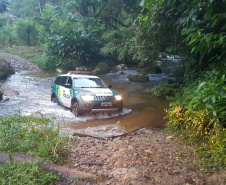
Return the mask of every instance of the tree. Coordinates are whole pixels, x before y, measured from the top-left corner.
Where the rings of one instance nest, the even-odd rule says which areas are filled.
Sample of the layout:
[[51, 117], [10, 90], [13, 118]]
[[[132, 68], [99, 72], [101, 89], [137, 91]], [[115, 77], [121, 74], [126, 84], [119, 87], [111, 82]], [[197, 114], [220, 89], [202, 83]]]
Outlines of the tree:
[[22, 41], [25, 45], [29, 46], [33, 45], [37, 45], [36, 44], [38, 40], [38, 31], [35, 26], [31, 21], [27, 20], [23, 21], [24, 20], [21, 20], [17, 22], [16, 27], [16, 32], [19, 40]]
[[182, 49], [184, 55], [194, 58], [197, 62], [197, 67], [202, 70], [209, 66], [210, 63], [224, 60], [226, 55], [226, 25], [225, 27], [226, 18], [225, 14], [226, 10], [226, 0], [215, 0], [217, 1], [209, 0], [162, 0], [158, 1], [154, 0], [145, 0], [143, 8], [143, 13], [140, 20], [143, 22], [143, 29], [149, 28], [149, 33], [157, 33], [156, 39], [160, 41], [155, 44], [160, 47], [160, 51], [165, 50], [170, 47], [175, 46]]
[[9, 7], [10, 8], [10, 12], [16, 16], [16, 17], [21, 18], [29, 18], [33, 17], [37, 15], [42, 16], [42, 13], [46, 6], [49, 5], [59, 5], [63, 3], [65, 1], [63, 0], [11, 0]]
[[8, 0], [0, 0], [0, 13], [2, 13], [6, 11], [7, 11], [7, 7], [9, 3]]

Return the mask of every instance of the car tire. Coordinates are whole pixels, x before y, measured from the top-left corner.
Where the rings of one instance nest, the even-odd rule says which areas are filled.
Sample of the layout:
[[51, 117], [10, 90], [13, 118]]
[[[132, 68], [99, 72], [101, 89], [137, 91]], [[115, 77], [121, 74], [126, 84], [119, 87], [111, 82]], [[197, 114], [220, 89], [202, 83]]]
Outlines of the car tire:
[[120, 113], [123, 111], [123, 107], [119, 107], [118, 110], [119, 114]]
[[121, 104], [118, 108], [118, 112], [121, 113], [123, 110], [123, 104]]
[[71, 109], [72, 113], [76, 116], [74, 117], [78, 117], [82, 114], [81, 113], [78, 102], [77, 101], [73, 101], [71, 107]]
[[51, 100], [54, 104], [55, 103], [59, 104], [58, 100], [54, 95]]

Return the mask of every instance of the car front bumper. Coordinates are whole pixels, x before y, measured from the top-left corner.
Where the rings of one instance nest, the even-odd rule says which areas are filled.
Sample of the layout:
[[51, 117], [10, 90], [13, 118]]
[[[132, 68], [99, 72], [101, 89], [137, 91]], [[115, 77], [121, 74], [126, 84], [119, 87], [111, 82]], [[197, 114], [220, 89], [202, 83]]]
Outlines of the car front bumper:
[[99, 113], [109, 113], [120, 112], [120, 108], [121, 110], [123, 106], [123, 101], [120, 101], [116, 102], [112, 102], [112, 106], [101, 106], [101, 103], [103, 102], [96, 102], [84, 103], [80, 110], [82, 110], [80, 111], [86, 114]]

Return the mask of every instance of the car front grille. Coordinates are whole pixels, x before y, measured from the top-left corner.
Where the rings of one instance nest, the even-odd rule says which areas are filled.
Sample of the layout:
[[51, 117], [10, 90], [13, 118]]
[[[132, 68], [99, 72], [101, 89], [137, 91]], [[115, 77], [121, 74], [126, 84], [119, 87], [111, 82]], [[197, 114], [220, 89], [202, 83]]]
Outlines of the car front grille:
[[104, 101], [105, 100], [109, 100], [110, 101], [114, 99], [114, 96], [96, 96], [95, 95], [94, 100]]
[[112, 106], [110, 106], [104, 107], [99, 104], [96, 105], [95, 106], [94, 104], [93, 109], [105, 109], [114, 108], [118, 108], [118, 105], [116, 104], [112, 104]]

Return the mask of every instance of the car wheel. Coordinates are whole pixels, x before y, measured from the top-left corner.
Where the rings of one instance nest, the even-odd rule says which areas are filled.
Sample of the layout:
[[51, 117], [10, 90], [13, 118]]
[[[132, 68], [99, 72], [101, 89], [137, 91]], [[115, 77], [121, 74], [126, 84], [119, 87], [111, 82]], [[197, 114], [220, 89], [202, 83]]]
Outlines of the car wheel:
[[79, 105], [75, 100], [72, 104], [71, 109], [72, 113], [76, 116], [74, 117], [77, 117], [81, 115]]
[[119, 107], [118, 110], [119, 114], [120, 113], [123, 111], [123, 107]]
[[57, 99], [54, 95], [51, 100], [54, 104], [55, 103], [59, 104]]
[[123, 102], [122, 104], [118, 106], [118, 111], [119, 113], [123, 111]]

